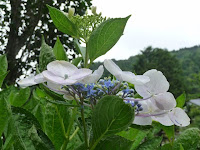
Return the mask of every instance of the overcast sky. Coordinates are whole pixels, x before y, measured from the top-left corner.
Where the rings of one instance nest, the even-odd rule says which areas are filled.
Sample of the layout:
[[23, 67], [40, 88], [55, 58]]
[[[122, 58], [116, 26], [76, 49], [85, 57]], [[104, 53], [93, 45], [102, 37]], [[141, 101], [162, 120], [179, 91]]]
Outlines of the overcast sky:
[[102, 61], [107, 58], [108, 59], [114, 58], [118, 60], [121, 59], [126, 59], [133, 55], [137, 54], [146, 47], [150, 46], [162, 48], [166, 48], [169, 50], [177, 50], [184, 47], [191, 47], [195, 45], [200, 45], [200, 0], [93, 0], [93, 6], [97, 6], [97, 12], [102, 12], [103, 16], [114, 18], [119, 17], [125, 17], [131, 14], [132, 15], [127, 24], [123, 35], [115, 46], [107, 53], [103, 56], [97, 59], [98, 61]]

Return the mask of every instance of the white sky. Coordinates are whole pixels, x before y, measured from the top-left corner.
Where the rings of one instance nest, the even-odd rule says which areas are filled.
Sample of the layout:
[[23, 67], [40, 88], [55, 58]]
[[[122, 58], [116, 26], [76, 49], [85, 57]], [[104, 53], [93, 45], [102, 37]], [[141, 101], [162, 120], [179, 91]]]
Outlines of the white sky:
[[132, 56], [137, 54], [146, 47], [150, 46], [162, 48], [166, 48], [169, 50], [177, 50], [184, 47], [191, 47], [195, 45], [200, 45], [200, 0], [93, 0], [93, 6], [97, 6], [97, 13], [102, 12], [103, 16], [114, 18], [119, 17], [125, 17], [131, 14], [132, 15], [127, 24], [123, 35], [118, 42], [109, 52], [97, 59], [97, 61], [102, 61], [105, 59], [109, 59], [114, 58], [118, 60], [121, 59], [126, 59]]

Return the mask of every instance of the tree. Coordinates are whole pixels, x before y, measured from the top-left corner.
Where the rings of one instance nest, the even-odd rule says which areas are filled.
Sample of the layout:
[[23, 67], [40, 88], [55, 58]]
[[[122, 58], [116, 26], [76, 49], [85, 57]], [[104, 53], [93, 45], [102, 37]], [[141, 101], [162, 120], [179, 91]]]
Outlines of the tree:
[[175, 96], [176, 97], [183, 93], [185, 88], [184, 87], [184, 81], [182, 75], [182, 71], [181, 66], [178, 60], [175, 56], [173, 56], [166, 50], [165, 50], [158, 48], [147, 47], [142, 53], [141, 55], [138, 55], [138, 59], [136, 63], [134, 64], [133, 69], [137, 74], [142, 74], [147, 71], [151, 69], [156, 69], [162, 72], [166, 77], [170, 84], [170, 89], [169, 91], [173, 93]]
[[[56, 40], [57, 36], [59, 36], [61, 41], [64, 45], [64, 46], [68, 51], [72, 51], [74, 48], [72, 45], [72, 38], [58, 31], [50, 19], [48, 10], [46, 4], [56, 7], [66, 12], [70, 6], [71, 7], [75, 8], [77, 14], [82, 15], [84, 14], [87, 8], [91, 6], [91, 0], [58, 0], [60, 1], [52, 0], [6, 0], [2, 0], [0, 3], [0, 10], [1, 14], [0, 25], [0, 54], [5, 54], [6, 52], [9, 66], [8, 70], [10, 71], [7, 77], [7, 84], [15, 83], [15, 80], [23, 73], [29, 72], [33, 72], [34, 70], [30, 64], [38, 62], [39, 50], [40, 45], [41, 47], [41, 35], [44, 35], [47, 45], [53, 46]], [[74, 55], [72, 52], [72, 58]]]

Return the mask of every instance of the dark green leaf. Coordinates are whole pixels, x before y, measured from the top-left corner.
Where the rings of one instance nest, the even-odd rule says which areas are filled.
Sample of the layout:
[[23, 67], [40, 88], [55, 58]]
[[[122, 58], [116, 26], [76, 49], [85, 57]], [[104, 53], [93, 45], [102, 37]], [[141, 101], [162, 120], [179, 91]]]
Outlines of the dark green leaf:
[[1, 55], [0, 58], [0, 76], [1, 76], [7, 73], [8, 65], [6, 55]]
[[59, 37], [57, 37], [57, 40], [54, 46], [53, 51], [56, 58], [56, 60], [62, 60], [69, 61], [65, 50], [61, 42], [60, 41]]
[[182, 145], [185, 150], [197, 150], [199, 147], [198, 146], [200, 143], [200, 130], [197, 128], [190, 128], [186, 130], [181, 133], [181, 134], [174, 143], [173, 149], [176, 150], [180, 150], [180, 144]]
[[96, 146], [95, 150], [129, 150], [133, 142], [119, 136], [111, 136], [113, 137], [109, 137], [102, 141]]
[[92, 116], [92, 126], [94, 139], [96, 140], [96, 145], [104, 136], [111, 135], [112, 135], [121, 131], [125, 129], [133, 122], [134, 116], [134, 111], [131, 106], [124, 103], [122, 99], [116, 96], [106, 96], [100, 100], [99, 101], [95, 107]]
[[45, 43], [45, 41], [43, 37], [42, 39], [42, 45], [40, 49], [39, 62], [39, 68], [42, 73], [43, 70], [47, 70], [46, 69], [47, 64], [55, 60], [56, 59], [54, 53], [53, 54], [53, 49]]
[[180, 145], [180, 150], [184, 150], [183, 146], [182, 145], [181, 143]]
[[122, 35], [126, 24], [130, 16], [129, 16], [125, 18], [121, 18], [109, 19], [104, 22], [97, 27], [92, 33], [87, 44], [87, 49], [91, 62], [92, 62], [98, 57], [105, 54], [108, 51], [114, 46]]
[[0, 89], [2, 85], [5, 78], [9, 72], [5, 72], [7, 73], [0, 75]]
[[29, 98], [31, 93], [30, 92], [30, 88], [28, 87], [23, 89], [17, 90], [12, 90], [9, 97], [9, 101], [12, 106], [19, 107], [23, 105], [28, 99]]
[[176, 107], [184, 108], [182, 107], [184, 106], [186, 99], [186, 93], [185, 92], [179, 96], [176, 100], [177, 104]]
[[137, 129], [129, 128], [129, 130], [123, 131], [122, 131], [116, 134], [122, 137], [128, 139], [126, 140], [134, 141], [137, 135], [140, 131]]
[[7, 124], [9, 115], [8, 112], [7, 104], [2, 94], [0, 94], [0, 135], [2, 135], [2, 131], [3, 132], [5, 127]]
[[131, 150], [135, 150], [137, 148], [147, 135], [148, 132], [138, 130], [138, 132], [135, 136], [134, 139], [135, 139], [133, 144], [131, 148]]
[[57, 28], [59, 30], [62, 32], [67, 34], [78, 38], [79, 37], [78, 33], [78, 29], [77, 29], [75, 24], [68, 19], [68, 18], [65, 13], [55, 8], [48, 5], [47, 6], [48, 8], [50, 13], [51, 19], [52, 19], [54, 24]]
[[48, 136], [51, 140], [55, 146], [56, 149], [60, 149], [62, 145], [66, 139], [65, 134], [66, 133], [70, 118], [69, 113], [66, 107], [62, 106], [57, 106], [53, 104], [48, 103], [46, 106], [45, 118], [45, 122], [46, 132]]
[[154, 150], [158, 148], [159, 147], [162, 140], [162, 137], [155, 137], [151, 139], [146, 141], [141, 144], [140, 145], [137, 149], [138, 150]]
[[174, 127], [175, 126], [167, 126], [161, 125], [161, 127], [167, 136], [170, 140], [172, 139], [173, 141], [172, 137], [173, 139], [175, 134]]

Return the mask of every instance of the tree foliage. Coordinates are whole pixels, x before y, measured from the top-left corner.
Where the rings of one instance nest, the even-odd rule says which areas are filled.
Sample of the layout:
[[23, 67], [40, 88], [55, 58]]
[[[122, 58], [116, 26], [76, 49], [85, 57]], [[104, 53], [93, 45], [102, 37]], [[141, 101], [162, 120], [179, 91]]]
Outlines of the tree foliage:
[[60, 41], [64, 44], [64, 46], [72, 56], [70, 57], [75, 57], [73, 51], [72, 39], [68, 35], [64, 34], [57, 30], [53, 23], [50, 19], [48, 9], [46, 6], [46, 4], [50, 5], [67, 12], [69, 7], [72, 7], [76, 9], [76, 14], [83, 15], [87, 8], [91, 6], [91, 0], [84, 0], [80, 1], [76, 0], [67, 0], [69, 1], [61, 0], [58, 1], [54, 0], [35, 0], [37, 1], [29, 0], [2, 0], [0, 3], [0, 10], [1, 14], [0, 27], [0, 54], [6, 53], [9, 65], [9, 68], [10, 72], [7, 77], [7, 83], [10, 84], [15, 82], [16, 78], [18, 78], [22, 73], [26, 74], [29, 69], [29, 73], [35, 70], [30, 64], [35, 64], [38, 62], [39, 54], [39, 49], [41, 45], [41, 35], [44, 35], [46, 41], [49, 45], [53, 47], [57, 38], [57, 36], [60, 37]]

